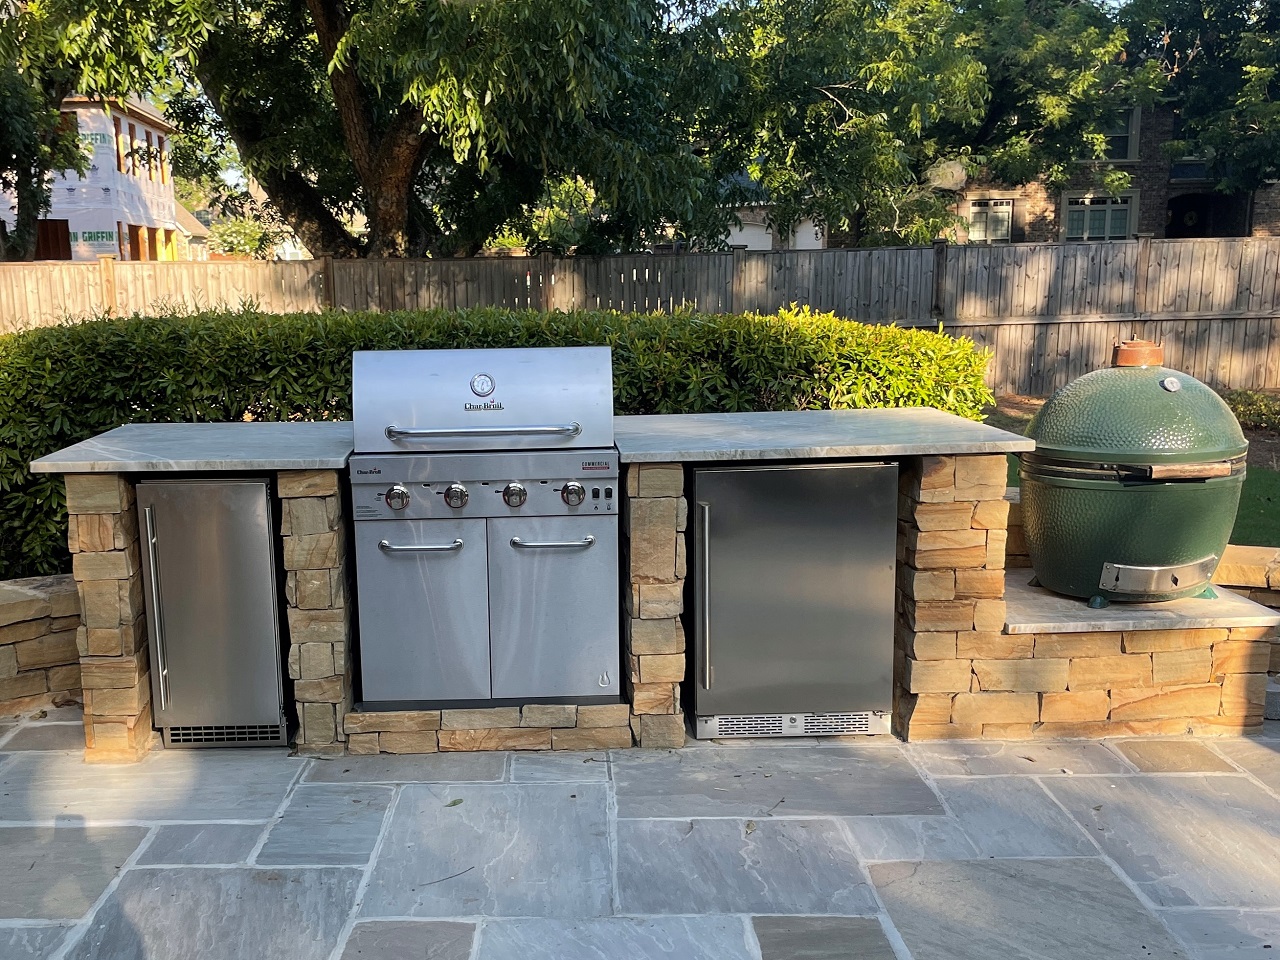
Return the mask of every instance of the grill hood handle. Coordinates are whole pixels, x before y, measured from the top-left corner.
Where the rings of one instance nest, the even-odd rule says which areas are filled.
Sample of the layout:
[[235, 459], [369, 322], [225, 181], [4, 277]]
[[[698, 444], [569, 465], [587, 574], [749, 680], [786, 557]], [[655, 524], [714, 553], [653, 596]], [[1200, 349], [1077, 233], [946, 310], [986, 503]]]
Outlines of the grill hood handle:
[[559, 436], [576, 437], [583, 431], [581, 425], [577, 421], [562, 425], [529, 425], [459, 428], [410, 428], [388, 425], [384, 432], [387, 438], [393, 441], [402, 440], [448, 438], [522, 436]]
[[1233, 471], [1233, 464], [1227, 460], [1218, 462], [1153, 465], [1150, 468], [1150, 477], [1154, 480], [1197, 479], [1204, 479], [1230, 476]]

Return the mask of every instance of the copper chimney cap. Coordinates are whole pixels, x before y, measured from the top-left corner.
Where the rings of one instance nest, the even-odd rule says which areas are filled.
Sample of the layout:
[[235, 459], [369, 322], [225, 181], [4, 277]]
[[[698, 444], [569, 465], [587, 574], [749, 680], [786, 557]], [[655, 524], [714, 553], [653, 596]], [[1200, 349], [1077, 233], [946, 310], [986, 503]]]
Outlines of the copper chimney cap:
[[1116, 367], [1132, 367], [1163, 366], [1164, 357], [1162, 345], [1154, 342], [1138, 339], [1131, 339], [1118, 344], [1114, 345], [1111, 366]]

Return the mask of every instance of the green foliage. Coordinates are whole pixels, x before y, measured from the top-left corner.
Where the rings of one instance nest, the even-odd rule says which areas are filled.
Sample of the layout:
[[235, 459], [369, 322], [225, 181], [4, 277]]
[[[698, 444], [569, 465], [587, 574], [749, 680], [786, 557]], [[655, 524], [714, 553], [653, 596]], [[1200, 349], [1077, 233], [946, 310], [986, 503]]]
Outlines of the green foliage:
[[249, 217], [237, 217], [216, 221], [210, 228], [209, 246], [215, 252], [227, 255], [250, 257], [256, 259], [271, 259], [274, 247], [281, 237], [280, 231], [271, 227], [261, 219]]
[[1280, 395], [1254, 390], [1225, 391], [1222, 396], [1242, 426], [1247, 429], [1256, 429], [1280, 431]]
[[27, 464], [33, 459], [128, 422], [347, 419], [351, 414], [350, 362], [352, 350], [573, 345], [607, 345], [612, 347], [616, 411], [621, 414], [933, 406], [976, 420], [992, 398], [982, 379], [989, 356], [968, 341], [931, 331], [864, 325], [794, 307], [775, 316], [737, 315], [512, 312], [498, 309], [423, 312], [263, 315], [251, 310], [180, 317], [107, 319], [29, 331], [0, 338], [0, 578], [54, 571], [65, 565], [65, 512], [60, 477], [30, 474]]

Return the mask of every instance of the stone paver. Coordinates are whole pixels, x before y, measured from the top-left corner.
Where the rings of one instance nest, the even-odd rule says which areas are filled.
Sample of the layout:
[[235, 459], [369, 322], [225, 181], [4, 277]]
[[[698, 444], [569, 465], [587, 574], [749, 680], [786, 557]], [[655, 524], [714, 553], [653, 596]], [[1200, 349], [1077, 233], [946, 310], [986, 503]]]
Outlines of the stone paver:
[[618, 884], [621, 913], [634, 915], [743, 913], [872, 915], [877, 911], [870, 888], [858, 866], [857, 856], [833, 820], [752, 820], [704, 819], [700, 820], [623, 820], [618, 823]]
[[971, 839], [983, 857], [1005, 857], [1096, 856], [1097, 850], [1075, 824], [1032, 779], [1013, 777], [979, 777], [975, 778], [944, 778], [937, 781], [938, 787], [965, 832]]
[[763, 960], [896, 960], [894, 952], [878, 920], [871, 918], [843, 917], [754, 917], [753, 923]]
[[512, 756], [511, 779], [516, 782], [546, 782], [605, 781], [609, 780], [609, 765], [606, 753], [555, 752], [551, 753], [519, 753]]
[[0, 919], [78, 919], [89, 909], [146, 836], [147, 829], [138, 827], [8, 827], [0, 829], [0, 910]]
[[1047, 775], [1108, 773], [1128, 773], [1130, 769], [1102, 744], [1094, 742], [949, 742], [914, 744], [906, 747], [910, 754], [932, 776], [1028, 774]]
[[1280, 914], [1273, 912], [1234, 910], [1206, 910], [1202, 911], [1162, 911], [1162, 917], [1172, 932], [1188, 949], [1190, 956], [1198, 960], [1273, 960], [1280, 948]]
[[256, 956], [278, 960], [326, 960], [336, 948], [354, 901], [361, 871], [347, 868], [297, 869], [251, 869], [141, 868], [129, 872], [97, 913], [88, 931], [68, 954], [68, 960], [135, 960], [164, 957], [168, 960], [242, 960]]
[[371, 856], [395, 789], [388, 786], [360, 784], [302, 784], [294, 791], [280, 821], [271, 827], [265, 844], [255, 860], [259, 865], [365, 865]]
[[329, 761], [317, 761], [305, 776], [305, 782], [324, 783], [363, 782], [368, 783], [396, 783], [417, 782], [436, 783], [477, 781], [496, 782], [504, 778], [507, 757], [499, 753], [447, 753], [416, 756], [351, 756]]
[[1155, 740], [1115, 741], [1113, 746], [1141, 771], [1150, 773], [1235, 772], [1235, 768], [1206, 746], [1191, 740]]
[[889, 914], [915, 960], [1182, 960], [1186, 955], [1158, 921], [1099, 859], [1059, 859], [1051, 860], [988, 860], [876, 864], [869, 871]]
[[156, 835], [137, 861], [141, 865], [186, 865], [239, 864], [245, 862], [266, 828], [266, 824], [183, 824], [160, 827]]
[[356, 924], [344, 948], [341, 960], [470, 960], [475, 933], [475, 924], [443, 921], [369, 921]]
[[547, 917], [602, 917], [612, 911], [607, 787], [603, 784], [577, 783], [573, 784], [506, 784], [410, 785], [403, 788], [364, 899], [362, 917], [542, 916]]
[[932, 860], [965, 859], [978, 857], [978, 850], [968, 838], [956, 820], [949, 817], [856, 817], [846, 819], [845, 824], [861, 857], [867, 861]]
[[93, 820], [166, 820], [197, 821], [271, 818], [299, 769], [299, 761], [285, 757], [284, 751], [262, 749], [231, 751], [173, 750], [155, 752], [136, 765], [86, 765], [79, 754], [17, 754], [0, 771], [0, 794], [5, 798], [0, 817], [10, 820], [42, 820], [74, 815]]
[[79, 723], [38, 723], [23, 725], [4, 745], [4, 751], [83, 751], [85, 746], [84, 731], [83, 725]]
[[754, 951], [748, 946], [747, 933], [743, 920], [737, 917], [662, 917], [641, 919], [619, 918], [589, 920], [560, 920], [538, 919], [498, 921], [486, 924], [482, 933], [476, 960], [638, 960], [650, 958], [685, 958], [701, 960], [757, 960]]
[[1275, 798], [1242, 776], [1150, 776], [1138, 778], [1087, 778], [1055, 780], [1047, 786], [1091, 836], [1152, 901], [1160, 906], [1280, 907], [1280, 811]]
[[63, 926], [25, 926], [20, 928], [0, 929], [0, 960], [42, 960], [52, 957], [61, 944], [68, 929]]
[[933, 794], [897, 748], [844, 746], [815, 749], [763, 746], [752, 748], [701, 749], [686, 755], [683, 750], [666, 752], [620, 751], [612, 756], [619, 817], [782, 816], [833, 816], [935, 814], [944, 812]]
[[[1280, 741], [1256, 738], [896, 745], [886, 740], [720, 746], [702, 743], [688, 750], [536, 755], [507, 753], [297, 760], [278, 750], [160, 751], [136, 765], [85, 766], [78, 750], [0, 750], [0, 960], [228, 960], [248, 956], [306, 960], [608, 960], [674, 957], [713, 960], [889, 960], [900, 933], [915, 960], [1272, 960], [1280, 935]], [[59, 724], [28, 719], [14, 729], [32, 744], [53, 743]]]

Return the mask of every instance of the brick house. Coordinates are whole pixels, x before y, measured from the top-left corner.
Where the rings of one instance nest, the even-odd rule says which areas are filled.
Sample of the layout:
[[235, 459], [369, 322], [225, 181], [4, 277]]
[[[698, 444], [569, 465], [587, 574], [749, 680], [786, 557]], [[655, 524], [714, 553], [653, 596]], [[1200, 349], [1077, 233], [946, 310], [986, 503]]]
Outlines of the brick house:
[[1108, 135], [1108, 163], [1131, 173], [1131, 188], [1113, 197], [1097, 185], [1092, 162], [1081, 162], [1079, 173], [1060, 191], [1038, 182], [1015, 188], [980, 176], [970, 179], [959, 194], [954, 211], [968, 222], [955, 233], [958, 242], [1038, 242], [1123, 239], [1144, 235], [1160, 238], [1258, 236], [1280, 236], [1280, 184], [1270, 184], [1252, 194], [1225, 195], [1214, 190], [1203, 162], [1192, 159], [1171, 160], [1162, 148], [1174, 138], [1175, 115], [1170, 108], [1132, 108]]

